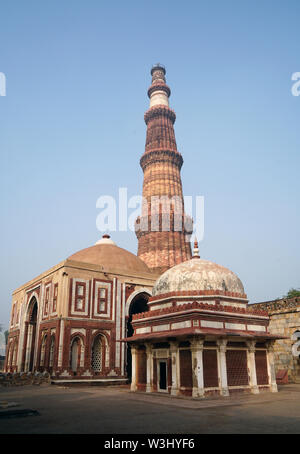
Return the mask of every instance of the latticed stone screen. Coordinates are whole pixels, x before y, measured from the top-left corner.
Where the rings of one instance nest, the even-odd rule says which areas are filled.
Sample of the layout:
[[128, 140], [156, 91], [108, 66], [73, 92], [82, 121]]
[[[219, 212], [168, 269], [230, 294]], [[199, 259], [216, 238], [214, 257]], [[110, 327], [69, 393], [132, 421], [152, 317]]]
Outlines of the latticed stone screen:
[[263, 385], [268, 384], [268, 377], [267, 362], [266, 351], [256, 351], [255, 354], [255, 360], [257, 379], [257, 384], [259, 385]]
[[188, 388], [192, 388], [192, 365], [191, 354], [190, 350], [180, 350], [180, 386]]
[[92, 352], [92, 369], [96, 372], [100, 372], [102, 369], [102, 345], [101, 338], [99, 335], [95, 340], [93, 345]]
[[214, 387], [219, 387], [218, 378], [217, 354], [217, 350], [203, 350], [203, 368], [204, 382], [204, 386], [205, 388]]
[[227, 376], [228, 386], [244, 386], [249, 384], [248, 372], [247, 367], [247, 352], [244, 350], [227, 350], [226, 355]]

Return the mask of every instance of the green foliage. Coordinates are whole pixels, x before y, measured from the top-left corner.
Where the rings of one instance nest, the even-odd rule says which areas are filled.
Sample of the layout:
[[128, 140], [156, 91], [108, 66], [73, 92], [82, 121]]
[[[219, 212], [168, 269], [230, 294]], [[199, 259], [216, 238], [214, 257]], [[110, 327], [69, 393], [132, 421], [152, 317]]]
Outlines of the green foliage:
[[289, 298], [300, 297], [300, 289], [291, 288], [288, 292], [287, 295], [284, 296], [284, 298]]
[[7, 329], [5, 332], [4, 330], [5, 340], [6, 344], [7, 344], [9, 332]]

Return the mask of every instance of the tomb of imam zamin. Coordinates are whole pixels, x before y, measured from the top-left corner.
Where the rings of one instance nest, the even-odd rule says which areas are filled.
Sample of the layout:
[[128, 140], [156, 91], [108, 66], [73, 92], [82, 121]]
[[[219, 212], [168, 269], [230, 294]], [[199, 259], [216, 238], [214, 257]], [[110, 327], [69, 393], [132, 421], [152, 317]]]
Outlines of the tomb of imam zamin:
[[[213, 394], [226, 395], [239, 391], [258, 393], [262, 390], [277, 391], [274, 363], [274, 343], [280, 336], [269, 332], [268, 312], [249, 306], [242, 282], [233, 271], [199, 257], [198, 245], [195, 240], [192, 253], [190, 239], [193, 229], [192, 220], [184, 212], [182, 186], [180, 172], [183, 160], [177, 148], [174, 131], [175, 113], [169, 106], [170, 89], [166, 84], [164, 67], [158, 63], [151, 70], [152, 82], [148, 92], [150, 106], [145, 115], [147, 130], [145, 151], [140, 162], [144, 174], [143, 195], [146, 202], [136, 223], [136, 233], [138, 240], [138, 256], [117, 246], [107, 233], [95, 245], [75, 253], [62, 262], [41, 274], [13, 292], [11, 317], [5, 370], [14, 374], [46, 371], [50, 374], [52, 383], [82, 383], [117, 384], [130, 382], [132, 391], [158, 392], [199, 397]], [[164, 212], [161, 205], [155, 215], [158, 228], [152, 229], [153, 215], [153, 196], [175, 197], [181, 209], [171, 206], [169, 231], [162, 228]], [[176, 226], [180, 220], [183, 227], [179, 230]]]

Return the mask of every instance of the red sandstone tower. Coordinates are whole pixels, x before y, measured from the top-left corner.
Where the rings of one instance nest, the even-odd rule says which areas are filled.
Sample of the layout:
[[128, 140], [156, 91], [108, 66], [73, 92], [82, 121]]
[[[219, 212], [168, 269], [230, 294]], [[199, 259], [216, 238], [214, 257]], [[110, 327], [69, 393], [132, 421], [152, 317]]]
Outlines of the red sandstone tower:
[[143, 192], [144, 199], [141, 216], [136, 221], [136, 233], [138, 240], [138, 255], [153, 271], [161, 273], [175, 265], [191, 258], [190, 236], [192, 232], [192, 219], [184, 214], [184, 207], [182, 187], [180, 172], [183, 163], [183, 159], [177, 148], [173, 125], [176, 118], [175, 112], [169, 108], [170, 89], [166, 84], [165, 76], [166, 72], [162, 65], [158, 64], [151, 69], [152, 83], [148, 90], [148, 95], [150, 99], [150, 107], [144, 117], [147, 128], [145, 151], [141, 158], [140, 163], [144, 173]]

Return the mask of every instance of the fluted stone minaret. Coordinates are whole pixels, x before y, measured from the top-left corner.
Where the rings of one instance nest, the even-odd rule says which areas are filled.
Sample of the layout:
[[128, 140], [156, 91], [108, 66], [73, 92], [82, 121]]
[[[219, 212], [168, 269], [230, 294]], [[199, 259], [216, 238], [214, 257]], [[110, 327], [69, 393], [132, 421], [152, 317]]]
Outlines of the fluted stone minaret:
[[136, 233], [138, 240], [138, 255], [153, 271], [161, 273], [175, 265], [191, 258], [190, 235], [192, 231], [192, 220], [184, 214], [184, 208], [182, 186], [180, 172], [183, 161], [182, 157], [177, 148], [173, 125], [176, 118], [175, 112], [169, 108], [170, 89], [166, 84], [165, 76], [166, 72], [162, 65], [158, 64], [151, 69], [152, 83], [148, 90], [148, 95], [150, 99], [150, 107], [144, 117], [147, 128], [145, 151], [141, 158], [140, 163], [144, 173], [143, 192], [144, 202], [141, 216], [136, 221]]

